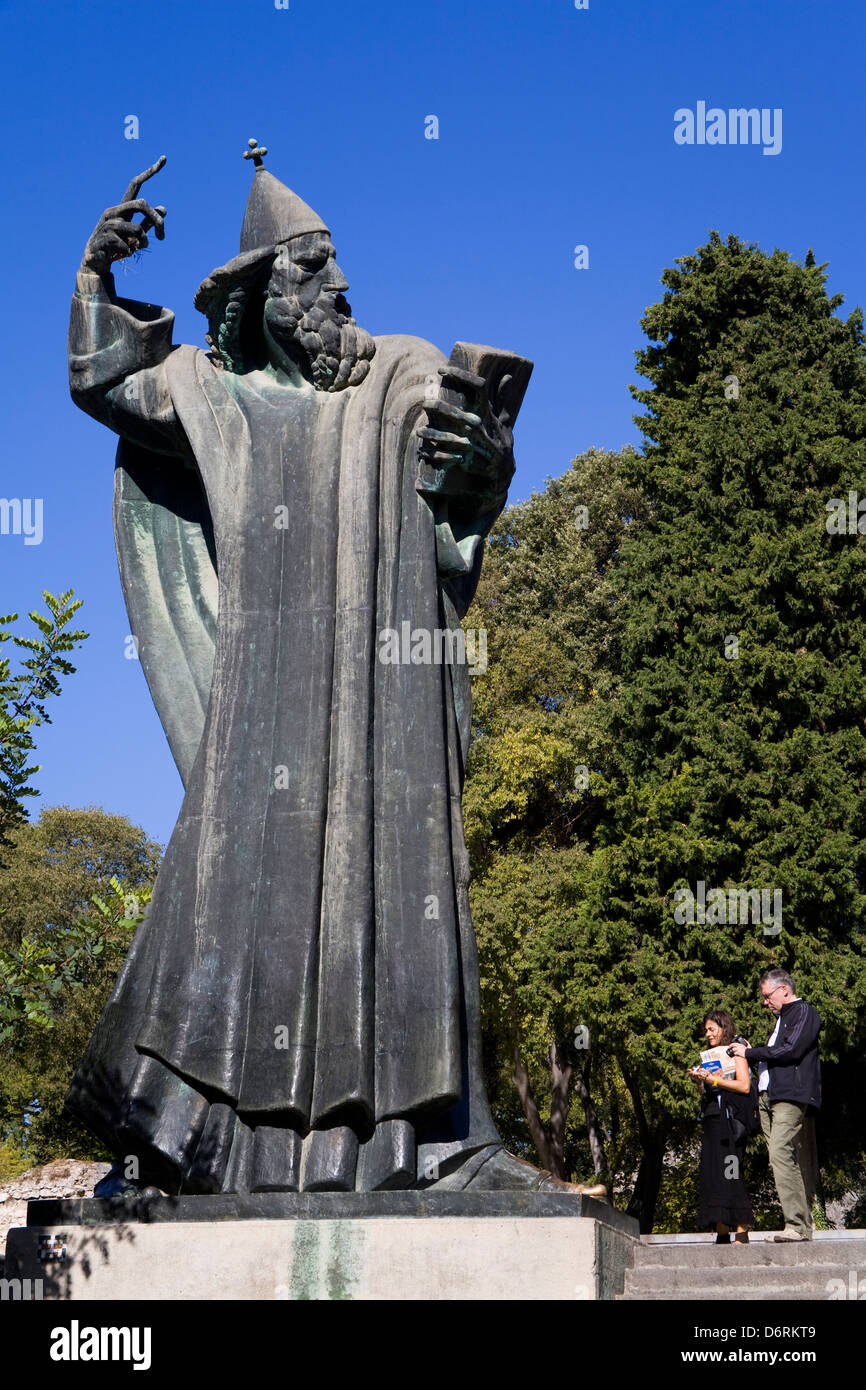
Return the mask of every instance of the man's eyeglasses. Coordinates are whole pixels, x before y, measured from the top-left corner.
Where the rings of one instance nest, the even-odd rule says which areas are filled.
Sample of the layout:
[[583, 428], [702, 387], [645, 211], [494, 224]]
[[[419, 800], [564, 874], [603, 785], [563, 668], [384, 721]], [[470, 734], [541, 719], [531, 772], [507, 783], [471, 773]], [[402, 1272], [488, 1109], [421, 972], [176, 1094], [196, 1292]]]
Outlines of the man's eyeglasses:
[[776, 987], [768, 993], [762, 992], [762, 997], [765, 1002], [769, 1000], [778, 990], [785, 986], [781, 985]]

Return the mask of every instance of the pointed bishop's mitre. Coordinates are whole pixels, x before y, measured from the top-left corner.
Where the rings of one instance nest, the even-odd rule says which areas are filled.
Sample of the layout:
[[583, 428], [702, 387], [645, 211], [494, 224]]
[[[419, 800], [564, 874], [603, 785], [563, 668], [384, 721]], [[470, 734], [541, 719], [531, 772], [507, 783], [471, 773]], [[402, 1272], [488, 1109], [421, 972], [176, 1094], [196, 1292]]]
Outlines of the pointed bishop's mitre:
[[259, 248], [273, 246], [303, 234], [320, 232], [330, 236], [329, 229], [315, 212], [296, 194], [263, 167], [258, 167], [255, 174], [247, 203], [241, 234], [240, 254], [251, 252]]
[[205, 314], [222, 303], [232, 288], [247, 281], [259, 271], [264, 262], [273, 260], [278, 245], [302, 234], [319, 232], [330, 236], [329, 229], [320, 218], [301, 198], [260, 165], [256, 169], [246, 208], [241, 234], [239, 254], [225, 265], [214, 270], [200, 285], [194, 300], [195, 307]]

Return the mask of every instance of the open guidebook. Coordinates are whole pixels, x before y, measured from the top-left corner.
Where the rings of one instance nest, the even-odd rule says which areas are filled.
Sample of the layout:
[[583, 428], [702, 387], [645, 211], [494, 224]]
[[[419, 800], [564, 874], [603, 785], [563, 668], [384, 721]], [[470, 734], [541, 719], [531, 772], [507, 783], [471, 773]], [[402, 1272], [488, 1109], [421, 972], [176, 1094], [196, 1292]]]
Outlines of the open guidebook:
[[722, 1045], [702, 1051], [700, 1055], [702, 1066], [708, 1071], [718, 1073], [722, 1079], [734, 1079], [736, 1075], [735, 1058], [727, 1055], [727, 1045]]

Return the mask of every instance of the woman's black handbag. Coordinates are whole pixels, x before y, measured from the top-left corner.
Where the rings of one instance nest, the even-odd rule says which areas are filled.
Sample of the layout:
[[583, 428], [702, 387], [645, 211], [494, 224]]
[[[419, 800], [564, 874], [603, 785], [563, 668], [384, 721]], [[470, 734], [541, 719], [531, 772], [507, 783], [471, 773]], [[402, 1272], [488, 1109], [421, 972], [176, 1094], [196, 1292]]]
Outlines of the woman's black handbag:
[[733, 1141], [737, 1145], [746, 1138], [754, 1136], [761, 1132], [761, 1128], [758, 1107], [757, 1082], [752, 1077], [749, 1095], [738, 1095], [733, 1108], [729, 1102], [725, 1102], [725, 1111]]
[[747, 1100], [745, 1119], [745, 1126], [747, 1137], [756, 1136], [762, 1132], [759, 1109], [759, 1099], [756, 1079], [752, 1077], [750, 1091]]
[[737, 1115], [731, 1109], [726, 1103], [725, 1108], [725, 1114], [729, 1130], [733, 1144], [737, 1145], [743, 1141], [747, 1134], [747, 1130], [746, 1126]]

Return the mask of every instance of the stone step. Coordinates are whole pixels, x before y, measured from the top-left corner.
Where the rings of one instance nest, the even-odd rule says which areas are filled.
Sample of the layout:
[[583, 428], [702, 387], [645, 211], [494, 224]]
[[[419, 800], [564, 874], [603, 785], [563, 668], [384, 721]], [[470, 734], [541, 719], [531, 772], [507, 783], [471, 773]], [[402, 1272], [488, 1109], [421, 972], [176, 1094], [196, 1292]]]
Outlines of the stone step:
[[[715, 1243], [715, 1234], [708, 1231], [697, 1232], [643, 1234], [639, 1238], [642, 1245], [650, 1246], [659, 1245], [709, 1245]], [[823, 1243], [835, 1241], [866, 1240], [866, 1228], [850, 1227], [826, 1230], [813, 1230], [813, 1243]], [[752, 1243], [765, 1241], [773, 1243], [777, 1230], [759, 1230], [751, 1229], [749, 1233]]]
[[625, 1273], [625, 1291], [638, 1294], [682, 1291], [682, 1296], [688, 1296], [696, 1287], [715, 1288], [717, 1295], [722, 1287], [727, 1298], [735, 1288], [754, 1290], [756, 1297], [767, 1287], [793, 1290], [809, 1287], [812, 1297], [829, 1298], [833, 1290], [832, 1280], [839, 1281], [847, 1291], [851, 1277], [862, 1283], [866, 1294], [866, 1264], [858, 1270], [845, 1262], [805, 1266], [763, 1266], [737, 1270], [727, 1269], [723, 1275], [719, 1267], [709, 1268], [650, 1266], [636, 1265]]
[[726, 1283], [723, 1288], [718, 1285], [711, 1287], [703, 1287], [686, 1290], [673, 1290], [638, 1293], [625, 1292], [616, 1296], [616, 1301], [706, 1301], [718, 1304], [721, 1300], [730, 1305], [741, 1302], [808, 1301], [813, 1303], [826, 1300], [827, 1294], [818, 1294], [812, 1289], [793, 1289], [770, 1286], [760, 1289], [741, 1287], [730, 1288]]
[[843, 1264], [866, 1271], [866, 1239], [860, 1237], [855, 1239], [790, 1243], [778, 1243], [771, 1241], [750, 1241], [749, 1246], [717, 1245], [713, 1242], [691, 1243], [641, 1243], [635, 1252], [635, 1267], [650, 1268], [727, 1269], [744, 1268], [831, 1265]]
[[811, 1242], [785, 1243], [754, 1237], [748, 1246], [717, 1246], [711, 1237], [643, 1237], [635, 1249], [633, 1266], [627, 1269], [621, 1301], [719, 1301], [780, 1301], [788, 1299], [803, 1301], [858, 1300], [866, 1295], [866, 1231], [818, 1233]]

